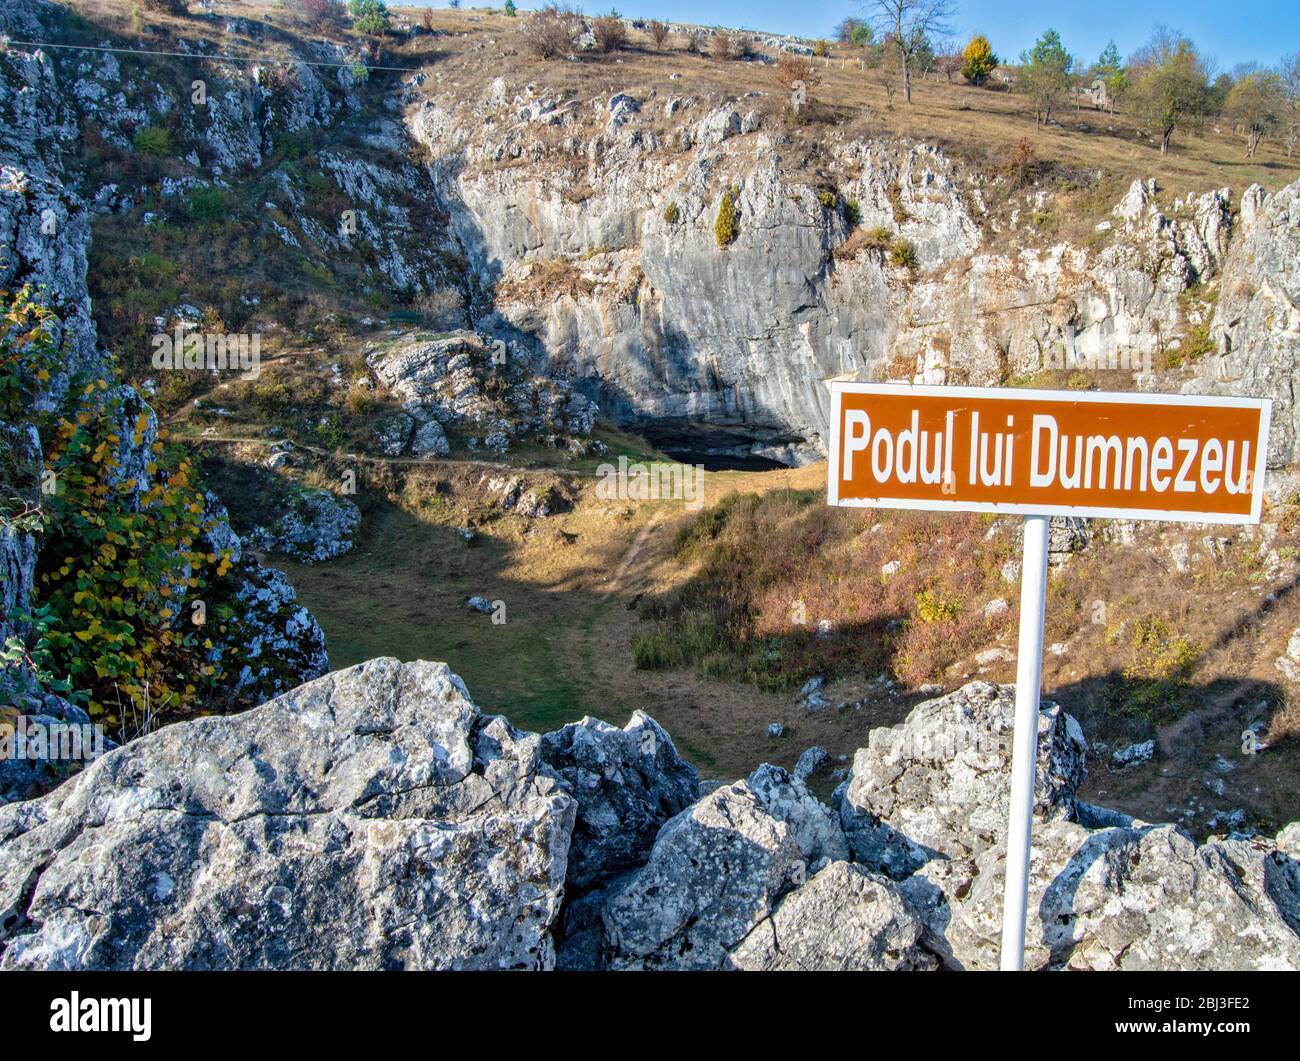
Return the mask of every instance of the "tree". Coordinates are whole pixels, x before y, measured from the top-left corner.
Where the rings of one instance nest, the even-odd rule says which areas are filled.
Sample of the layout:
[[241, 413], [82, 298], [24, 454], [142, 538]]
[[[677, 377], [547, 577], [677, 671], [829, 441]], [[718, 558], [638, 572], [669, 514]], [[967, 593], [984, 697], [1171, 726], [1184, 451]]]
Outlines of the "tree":
[[357, 31], [370, 36], [381, 36], [387, 31], [390, 17], [390, 13], [384, 0], [349, 0], [348, 9], [353, 18], [353, 26]]
[[1282, 124], [1286, 109], [1286, 102], [1283, 77], [1275, 70], [1260, 70], [1251, 72], [1236, 80], [1227, 98], [1225, 111], [1232, 121], [1243, 128], [1247, 141], [1246, 158], [1253, 158], [1262, 139]]
[[1001, 62], [993, 51], [987, 38], [981, 34], [976, 34], [971, 39], [961, 54], [962, 63], [961, 72], [964, 78], [969, 82], [976, 85], [982, 85]]
[[1118, 101], [1124, 94], [1128, 86], [1128, 77], [1115, 42], [1111, 40], [1101, 54], [1093, 69], [1093, 76], [1104, 85], [1109, 112], [1113, 115]]
[[[1236, 80], [1232, 74], [1225, 72], [1215, 78], [1209, 89], [1207, 97], [1207, 113], [1222, 114]], [[1241, 72], [1243, 75], [1252, 71], [1246, 70]]]
[[657, 20], [652, 20], [646, 24], [647, 31], [656, 50], [662, 49], [667, 41], [669, 34], [669, 27], [665, 22]]
[[1300, 139], [1300, 52], [1284, 56], [1279, 67], [1285, 106], [1284, 137], [1287, 149], [1287, 157], [1291, 158], [1297, 143]]
[[911, 73], [923, 48], [929, 48], [929, 37], [949, 31], [948, 23], [955, 13], [955, 0], [866, 0], [867, 21], [888, 40], [890, 48], [898, 57], [900, 65], [904, 100], [911, 104]]
[[1021, 53], [1021, 67], [1017, 81], [1017, 89], [1029, 96], [1035, 107], [1036, 123], [1042, 125], [1049, 121], [1053, 110], [1066, 98], [1073, 84], [1074, 61], [1065, 48], [1057, 31], [1049, 28], [1038, 40], [1030, 51]]
[[835, 39], [842, 44], [864, 47], [872, 43], [874, 35], [871, 25], [860, 18], [847, 17], [835, 29]]
[[1161, 154], [1167, 154], [1175, 131], [1196, 128], [1206, 112], [1209, 92], [1207, 64], [1189, 39], [1180, 33], [1161, 28], [1156, 30], [1149, 43], [1131, 60], [1129, 74], [1132, 83], [1131, 94], [1134, 112], [1159, 139]]
[[504, 14], [508, 17], [517, 17], [517, 6], [514, 0], [505, 0], [503, 7]]

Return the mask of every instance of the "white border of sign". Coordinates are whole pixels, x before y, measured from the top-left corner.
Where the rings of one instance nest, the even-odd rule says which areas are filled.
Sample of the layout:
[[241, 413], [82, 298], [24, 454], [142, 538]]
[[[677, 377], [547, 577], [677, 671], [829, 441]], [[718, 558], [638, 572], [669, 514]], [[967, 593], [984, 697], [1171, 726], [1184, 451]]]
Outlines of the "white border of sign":
[[[844, 507], [986, 512], [1016, 515], [1076, 516], [1197, 523], [1246, 524], [1259, 523], [1262, 511], [1272, 399], [1229, 396], [1168, 395], [1138, 392], [1056, 391], [1007, 388], [954, 387], [897, 383], [872, 384], [845, 380], [831, 380], [831, 429], [828, 468], [828, 500], [831, 505]], [[1257, 409], [1261, 411], [1260, 438], [1253, 476], [1252, 510], [1249, 514], [1172, 511], [1041, 504], [1024, 504], [905, 498], [839, 499], [838, 490], [842, 397], [845, 393], [897, 395], [901, 392], [923, 397], [970, 397], [1062, 403], [1112, 403], [1116, 404], [1210, 406]]]

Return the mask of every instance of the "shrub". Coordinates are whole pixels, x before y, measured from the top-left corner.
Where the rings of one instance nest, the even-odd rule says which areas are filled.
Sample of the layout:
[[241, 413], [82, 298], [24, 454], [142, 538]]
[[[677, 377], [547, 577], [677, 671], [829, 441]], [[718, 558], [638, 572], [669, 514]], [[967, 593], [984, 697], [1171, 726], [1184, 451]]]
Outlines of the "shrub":
[[678, 206], [676, 202], [671, 202], [664, 208], [663, 215], [663, 220], [669, 224], [675, 224], [679, 219], [680, 214]]
[[156, 126], [148, 126], [137, 131], [133, 138], [133, 143], [136, 150], [143, 154], [156, 157], [172, 154], [173, 146], [170, 130], [164, 127]]
[[731, 35], [725, 32], [714, 33], [710, 47], [710, 54], [715, 60], [726, 61], [735, 57], [735, 49]]
[[894, 239], [894, 233], [886, 226], [876, 226], [864, 234], [863, 245], [869, 248], [884, 251], [889, 249]]
[[662, 49], [666, 43], [669, 35], [669, 27], [664, 21], [652, 20], [647, 23], [646, 29], [656, 50]]
[[732, 193], [729, 189], [723, 195], [715, 222], [715, 236], [718, 247], [725, 247], [735, 240], [739, 231], [738, 217]]
[[[821, 77], [809, 57], [786, 52], [778, 58], [773, 73], [774, 80], [783, 91], [792, 106], [812, 104], [812, 92], [820, 83]], [[801, 97], [796, 105], [796, 96]]]
[[[194, 464], [184, 452], [152, 438], [153, 414], [133, 391], [114, 389], [103, 379], [73, 385], [63, 408], [26, 413], [38, 429], [47, 469], [53, 472], [59, 488], [44, 498], [46, 534], [36, 567], [37, 651], [41, 665], [87, 695], [90, 715], [112, 724], [121, 697], [138, 702], [143, 695], [170, 713], [191, 706], [199, 687], [215, 686], [221, 669], [207, 655], [212, 646], [199, 629], [183, 622], [182, 602], [201, 596], [211, 579], [225, 575], [230, 558], [205, 552], [205, 533], [209, 525], [203, 491]], [[7, 413], [10, 394], [24, 392], [23, 370], [35, 370], [38, 381], [56, 351], [46, 328], [49, 317], [23, 293], [0, 306], [9, 330], [0, 342], [0, 399]], [[148, 483], [140, 483], [121, 461], [126, 433], [135, 448], [146, 451]]]
[[835, 194], [829, 191], [823, 190], [818, 195], [819, 202], [823, 209], [830, 210], [834, 208], [837, 200]]
[[530, 17], [521, 29], [525, 46], [536, 58], [551, 59], [562, 57], [572, 52], [575, 32], [574, 18], [554, 5], [547, 5]]
[[813, 55], [816, 57], [828, 57], [830, 54], [830, 47], [828, 42], [824, 40], [818, 40], [813, 47]]
[[889, 248], [888, 259], [890, 265], [899, 268], [913, 269], [917, 266], [918, 260], [915, 248], [911, 241], [901, 237], [896, 237], [891, 243]]
[[599, 51], [607, 53], [624, 49], [628, 43], [628, 36], [626, 28], [620, 17], [611, 14], [596, 18], [591, 25], [596, 47]]
[[321, 32], [341, 26], [345, 10], [342, 0], [299, 0], [300, 12], [309, 27], [316, 31]]
[[228, 210], [226, 195], [223, 189], [216, 187], [193, 188], [188, 195], [188, 210], [192, 219], [203, 224], [218, 224], [226, 218]]
[[505, 4], [503, 6], [503, 11], [506, 16], [512, 18], [517, 16], [517, 7], [514, 0], [505, 0]]
[[1009, 190], [1016, 190], [1031, 182], [1038, 169], [1036, 154], [1032, 144], [1026, 137], [1021, 137], [1013, 146], [1002, 172], [1008, 182]]
[[175, 15], [187, 15], [186, 6], [183, 0], [142, 0], [144, 7], [149, 10], [156, 12]]
[[855, 228], [861, 224], [862, 216], [860, 205], [856, 199], [851, 199], [844, 202], [842, 206], [842, 213], [847, 226], [851, 228]]
[[918, 616], [923, 623], [954, 622], [960, 614], [960, 605], [956, 600], [943, 596], [931, 589], [925, 589], [915, 595]]

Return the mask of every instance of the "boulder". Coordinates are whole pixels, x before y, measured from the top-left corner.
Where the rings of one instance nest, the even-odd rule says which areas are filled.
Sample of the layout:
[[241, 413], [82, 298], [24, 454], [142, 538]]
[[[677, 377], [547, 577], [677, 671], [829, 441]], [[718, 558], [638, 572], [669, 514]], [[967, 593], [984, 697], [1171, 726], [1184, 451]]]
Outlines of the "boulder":
[[501, 717], [481, 715], [446, 664], [379, 659], [320, 678], [250, 712], [169, 725], [105, 756], [41, 800], [0, 807], [0, 969], [454, 969], [549, 968], [555, 959], [550, 929], [558, 911], [576, 803], [541, 760], [541, 738], [514, 730]]
[[[1152, 825], [1076, 800], [1075, 792], [1085, 775], [1085, 744], [1076, 722], [1050, 702], [1041, 707], [1026, 953], [1027, 968], [1129, 969], [1300, 968], [1300, 865], [1288, 848], [1293, 836], [1284, 830], [1276, 842], [1259, 838], [1212, 840], [1200, 846], [1174, 825]], [[855, 859], [898, 879], [898, 890], [927, 927], [924, 945], [952, 968], [997, 968], [1000, 941], [1014, 689], [975, 682], [937, 700], [918, 705], [900, 726], [872, 731], [868, 748], [859, 750], [839, 807]]]
[[[840, 811], [855, 860], [894, 876], [905, 876], [934, 857], [975, 856], [998, 841], [1006, 828], [1012, 735], [1014, 726], [1014, 688], [976, 681], [942, 697], [919, 704], [899, 726], [871, 730], [868, 747], [857, 751]], [[1086, 742], [1077, 722], [1053, 703], [1044, 702], [1039, 712], [1039, 753], [1034, 812], [1041, 818], [1072, 817], [1074, 791], [1084, 778]]]
[[747, 782], [740, 781], [710, 793], [671, 820], [660, 831], [646, 864], [613, 884], [600, 899], [598, 917], [602, 938], [603, 963], [610, 969], [720, 969], [728, 965], [728, 954], [757, 923], [770, 915], [778, 899], [806, 877], [806, 862], [792, 827], [772, 816]]
[[924, 927], [890, 880], [844, 860], [832, 862], [781, 901], [771, 916], [758, 923], [729, 955], [730, 965], [743, 970], [783, 971], [896, 970], [928, 970], [937, 967], [937, 958], [922, 946]]
[[584, 892], [644, 862], [663, 823], [699, 799], [699, 782], [696, 770], [679, 756], [668, 733], [649, 716], [638, 710], [623, 729], [589, 717], [542, 737], [541, 756], [577, 803], [576, 822], [566, 881], [571, 894]]
[[[1035, 824], [1031, 858], [1025, 968], [1179, 970], [1300, 968], [1300, 883], [1296, 862], [1268, 841], [1213, 841], [1201, 847], [1177, 827], [1147, 825], [1091, 830], [1080, 824], [1059, 820]], [[989, 848], [977, 860], [936, 861], [899, 887], [929, 928], [927, 943], [953, 968], [992, 969], [998, 968], [1005, 850], [1001, 845]]]

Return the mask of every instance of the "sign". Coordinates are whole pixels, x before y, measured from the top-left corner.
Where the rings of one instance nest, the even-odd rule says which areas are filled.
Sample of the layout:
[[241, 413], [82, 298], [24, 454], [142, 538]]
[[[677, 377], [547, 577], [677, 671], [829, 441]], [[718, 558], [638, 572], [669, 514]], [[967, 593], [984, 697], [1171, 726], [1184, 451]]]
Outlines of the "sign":
[[828, 497], [831, 505], [1231, 523], [1258, 523], [1262, 506], [1270, 399], [917, 386], [833, 381]]
[[837, 506], [990, 512], [1024, 515], [1021, 597], [1000, 968], [1023, 969], [1044, 631], [1050, 515], [1257, 524], [1261, 515], [1271, 403], [1269, 399], [866, 384], [837, 380], [831, 382], [832, 406], [827, 503]]

